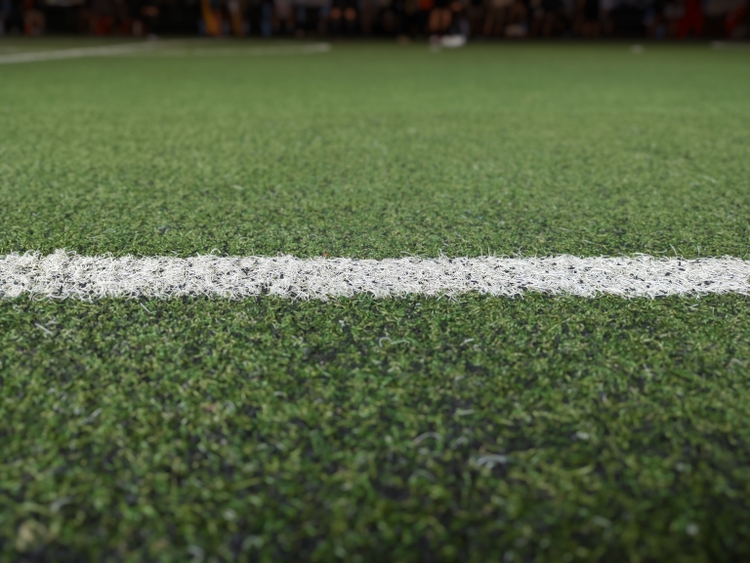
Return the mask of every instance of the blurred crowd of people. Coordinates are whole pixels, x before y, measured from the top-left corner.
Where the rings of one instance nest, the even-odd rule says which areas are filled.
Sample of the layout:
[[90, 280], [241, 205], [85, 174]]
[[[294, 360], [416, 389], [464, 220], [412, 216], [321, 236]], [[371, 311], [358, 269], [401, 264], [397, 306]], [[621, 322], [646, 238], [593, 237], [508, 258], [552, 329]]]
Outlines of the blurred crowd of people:
[[630, 37], [673, 38], [700, 37], [741, 39], [750, 36], [748, 9], [748, 0], [0, 0], [0, 34], [84, 33], [98, 35], [188, 35], [197, 34], [213, 36], [330, 36], [381, 35], [407, 38], [420, 36], [499, 37], [518, 39], [530, 37]]

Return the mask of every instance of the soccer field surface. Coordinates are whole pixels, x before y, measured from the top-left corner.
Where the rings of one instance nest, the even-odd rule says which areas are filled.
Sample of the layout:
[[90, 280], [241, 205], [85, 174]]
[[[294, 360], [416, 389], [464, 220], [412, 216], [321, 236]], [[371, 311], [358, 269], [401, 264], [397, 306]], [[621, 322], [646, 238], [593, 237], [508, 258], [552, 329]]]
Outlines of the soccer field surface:
[[[255, 561], [711, 561], [750, 558], [750, 300], [739, 279], [728, 293], [650, 298], [521, 291], [514, 298], [469, 291], [376, 297], [364, 291], [312, 300], [262, 290], [242, 298], [182, 295], [160, 300], [146, 286], [132, 297], [98, 297], [79, 283], [75, 300], [11, 292], [0, 284], [0, 464], [0, 559], [11, 561]], [[75, 48], [84, 55], [0, 65], [0, 258], [65, 251], [72, 257], [193, 259], [197, 255], [377, 260], [509, 257], [652, 257], [656, 260], [750, 259], [750, 50], [687, 46], [479, 44], [435, 53], [423, 45], [163, 41], [148, 47], [87, 56], [85, 50], [110, 44], [59, 40], [0, 42], [0, 57]]]

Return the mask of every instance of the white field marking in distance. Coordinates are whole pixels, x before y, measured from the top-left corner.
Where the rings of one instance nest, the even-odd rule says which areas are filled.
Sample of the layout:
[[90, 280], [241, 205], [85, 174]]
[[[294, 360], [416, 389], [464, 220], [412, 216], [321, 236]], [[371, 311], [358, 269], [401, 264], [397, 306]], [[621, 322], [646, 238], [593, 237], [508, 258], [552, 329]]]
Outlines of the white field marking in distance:
[[183, 46], [173, 46], [157, 50], [132, 53], [134, 55], [169, 57], [218, 57], [222, 56], [231, 57], [247, 56], [252, 57], [281, 55], [314, 54], [326, 53], [332, 50], [331, 43], [313, 43], [311, 44], [264, 46], [265, 47], [242, 46], [225, 47], [221, 46], [204, 47], [187, 45]]
[[750, 294], [750, 261], [731, 257], [691, 259], [654, 257], [646, 255], [627, 257], [578, 257], [566, 255], [528, 258], [506, 258], [489, 256], [472, 258], [398, 258], [375, 260], [345, 258], [247, 257], [225, 257], [205, 255], [183, 258], [161, 256], [149, 257], [84, 256], [59, 250], [49, 255], [34, 253], [0, 255], [0, 298], [11, 299], [26, 296], [62, 299], [69, 298], [91, 301], [104, 298], [161, 298], [203, 296], [236, 299], [265, 295], [297, 299], [326, 299], [366, 294], [380, 298], [418, 294], [430, 296], [452, 296], [471, 292], [496, 296], [510, 297], [532, 292], [569, 295], [590, 298], [608, 294], [625, 298], [646, 297], [651, 298], [673, 295]]
[[745, 50], [750, 50], [750, 43], [746, 42], [732, 41], [714, 41], [710, 43], [711, 48], [717, 50], [726, 50], [730, 49]]
[[145, 42], [41, 51], [26, 51], [3, 54], [0, 50], [0, 65], [96, 57], [104, 57], [130, 55], [157, 54], [163, 56], [252, 56], [326, 53], [331, 50], [331, 45], [327, 43], [319, 43], [296, 45], [282, 45], [270, 47], [199, 47], [200, 42], [187, 42], [178, 40], [172, 41], [150, 40]]
[[0, 64], [13, 64], [82, 58], [115, 56], [156, 49], [166, 42], [168, 44], [172, 42], [148, 41], [142, 42], [111, 45], [94, 46], [42, 51], [27, 51], [0, 55]]

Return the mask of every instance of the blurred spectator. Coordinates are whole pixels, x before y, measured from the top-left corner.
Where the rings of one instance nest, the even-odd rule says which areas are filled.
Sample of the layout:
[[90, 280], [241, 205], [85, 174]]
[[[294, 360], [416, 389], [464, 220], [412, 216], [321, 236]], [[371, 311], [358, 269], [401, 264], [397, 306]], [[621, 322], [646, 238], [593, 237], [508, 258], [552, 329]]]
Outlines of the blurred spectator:
[[129, 7], [127, 0], [115, 0], [115, 28], [121, 35], [130, 35], [132, 27], [131, 29], [132, 22]]
[[298, 37], [304, 36], [304, 30], [306, 26], [306, 16], [307, 14], [304, 0], [293, 0], [293, 13], [294, 31], [294, 35]]
[[44, 34], [46, 26], [46, 19], [44, 14], [41, 9], [41, 0], [23, 0], [22, 5], [24, 32], [26, 35], [37, 36]]
[[654, 39], [700, 37], [741, 39], [748, 36], [748, 0], [0, 0], [0, 35], [10, 32], [28, 34], [84, 32], [99, 35], [124, 34], [143, 35], [191, 33], [198, 21], [198, 33], [212, 36], [260, 34], [266, 38], [274, 34], [354, 36], [358, 34], [396, 36], [403, 42], [414, 36], [463, 37], [480, 35], [505, 38], [574, 36], [585, 38], [608, 37], [649, 37]]
[[451, 24], [449, 30], [449, 34], [455, 36], [460, 36], [467, 39], [470, 34], [470, 25], [467, 8], [465, 4], [465, 0], [453, 0], [450, 5], [450, 8], [452, 13]]
[[666, 36], [666, 30], [663, 10], [664, 12], [664, 4], [663, 0], [656, 0], [654, 3], [646, 8], [645, 18], [644, 22], [646, 27], [647, 36], [651, 38], [662, 39]]
[[201, 6], [204, 25], [204, 28], [206, 35], [217, 37], [221, 35], [223, 26], [222, 21], [221, 5], [219, 0], [202, 0]]
[[435, 4], [433, 9], [430, 13], [428, 24], [428, 28], [433, 41], [438, 38], [447, 35], [454, 37], [461, 37], [466, 38], [469, 33], [469, 24], [467, 11], [462, 0], [435, 0]]
[[398, 37], [401, 42], [408, 41], [409, 36], [416, 35], [419, 31], [419, 20], [420, 0], [404, 0], [403, 5], [404, 12], [400, 36]]
[[620, 0], [600, 0], [599, 7], [600, 31], [603, 36], [613, 36], [615, 28], [614, 18], [615, 14], [614, 13], [620, 4]]
[[748, 6], [747, 0], [744, 1], [728, 11], [725, 21], [726, 35], [732, 39], [740, 39], [748, 37], [750, 30], [748, 24], [750, 21], [750, 10]]
[[486, 15], [484, 26], [484, 33], [485, 37], [503, 36], [507, 22], [509, 10], [513, 0], [488, 0]]
[[129, 5], [129, 16], [132, 16], [131, 26], [133, 35], [141, 36], [146, 35], [154, 38], [159, 32], [159, 27], [161, 12], [160, 7], [156, 0], [126, 0]]
[[704, 7], [705, 24], [704, 31], [706, 36], [715, 38], [722, 37], [731, 37], [734, 29], [737, 18], [747, 6], [745, 0], [706, 0]]
[[522, 38], [528, 36], [528, 10], [525, 3], [521, 0], [514, 0], [510, 6], [508, 12], [508, 24], [505, 29], [505, 36], [509, 38]]
[[283, 3], [287, 10], [282, 18], [282, 22], [290, 21], [291, 7], [291, 3], [284, 0], [278, 0], [275, 4], [273, 0], [261, 0], [260, 7], [260, 33], [262, 37], [267, 38], [271, 37], [279, 28], [277, 17], [282, 11], [279, 5]]
[[[295, 27], [293, 11], [293, 5], [292, 0], [276, 0], [275, 4], [267, 1], [263, 3], [264, 11], [266, 6], [270, 6], [271, 9], [263, 12], [263, 21], [269, 23], [263, 24], [262, 31], [262, 35], [267, 37], [271, 35], [272, 28], [278, 32], [286, 33], [288, 34], [292, 33]], [[273, 10], [275, 6], [275, 20], [271, 26], [274, 17]]]
[[532, 0], [530, 4], [531, 6], [531, 27], [530, 34], [535, 37], [551, 37], [559, 31], [563, 24], [562, 4], [561, 0]]
[[228, 22], [231, 28], [231, 32], [234, 36], [239, 37], [245, 35], [242, 6], [240, 0], [228, 0], [227, 2]]
[[450, 0], [434, 0], [433, 8], [430, 12], [428, 22], [428, 30], [430, 34], [440, 36], [447, 33], [451, 23], [452, 17], [452, 12], [450, 8]]
[[466, 9], [467, 11], [467, 17], [469, 24], [469, 35], [480, 35], [483, 31], [483, 24], [485, 17], [485, 6], [483, 0], [468, 0]]
[[617, 36], [638, 37], [646, 34], [649, 21], [649, 15], [648, 11], [649, 7], [653, 5], [653, 0], [618, 0], [616, 7], [611, 10], [611, 15], [614, 32]]
[[701, 5], [698, 0], [685, 0], [685, 9], [683, 17], [679, 20], [677, 36], [683, 38], [691, 34], [698, 37], [702, 36], [704, 24], [704, 16]]
[[356, 30], [357, 16], [356, 0], [333, 0], [332, 6], [330, 12], [330, 30], [333, 35], [338, 35], [345, 34], [348, 36], [354, 35]]
[[675, 38], [678, 34], [679, 23], [685, 14], [685, 5], [684, 0], [668, 0], [663, 9], [663, 15], [665, 30], [665, 36], [668, 38]]
[[11, 16], [13, 12], [13, 6], [11, 0], [0, 0], [0, 37], [6, 33], [6, 26], [9, 21]]
[[418, 34], [424, 34], [428, 33], [428, 22], [431, 12], [434, 7], [434, 0], [418, 0], [418, 9], [416, 15], [416, 26]]
[[115, 21], [116, 8], [114, 0], [92, 0], [91, 32], [97, 35], [108, 35], [112, 33]]
[[600, 33], [600, 17], [599, 0], [578, 0], [575, 27], [574, 32], [581, 37], [587, 38], [598, 37]]
[[[327, 32], [330, 14], [332, 10], [332, 0], [306, 0], [306, 31], [315, 34], [323, 34]], [[355, 27], [350, 34], [352, 35], [357, 32]], [[357, 15], [355, 10], [355, 22], [356, 24]], [[353, 3], [356, 8], [357, 2], [354, 0]]]
[[360, 0], [360, 22], [362, 34], [367, 36], [372, 35], [376, 17], [380, 17], [383, 22], [383, 27], [388, 29], [387, 33], [392, 33], [395, 29], [395, 21], [396, 17], [393, 8], [391, 0], [386, 0], [383, 6], [379, 0]]

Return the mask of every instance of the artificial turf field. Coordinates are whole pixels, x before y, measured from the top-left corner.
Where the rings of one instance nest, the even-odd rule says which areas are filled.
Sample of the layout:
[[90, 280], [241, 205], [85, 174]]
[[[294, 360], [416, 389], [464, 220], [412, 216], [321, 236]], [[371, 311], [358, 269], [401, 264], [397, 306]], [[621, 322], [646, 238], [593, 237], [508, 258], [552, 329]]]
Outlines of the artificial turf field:
[[[728, 561], [750, 556], [750, 300], [741, 294], [653, 299], [585, 298], [529, 294], [513, 299], [468, 294], [454, 298], [290, 300], [267, 296], [239, 301], [212, 299], [61, 301], [24, 298], [0, 300], [0, 556], [3, 561], [651, 561]], [[750, 50], [654, 45], [635, 55], [628, 44], [473, 45], [457, 51], [430, 52], [425, 45], [335, 44], [329, 53], [242, 53], [254, 43], [201, 44], [200, 56], [180, 46], [125, 56], [0, 65], [0, 253], [64, 249], [90, 255], [278, 255], [380, 258], [407, 256], [557, 255], [750, 256]], [[66, 40], [0, 43], [0, 50], [63, 48]]]

